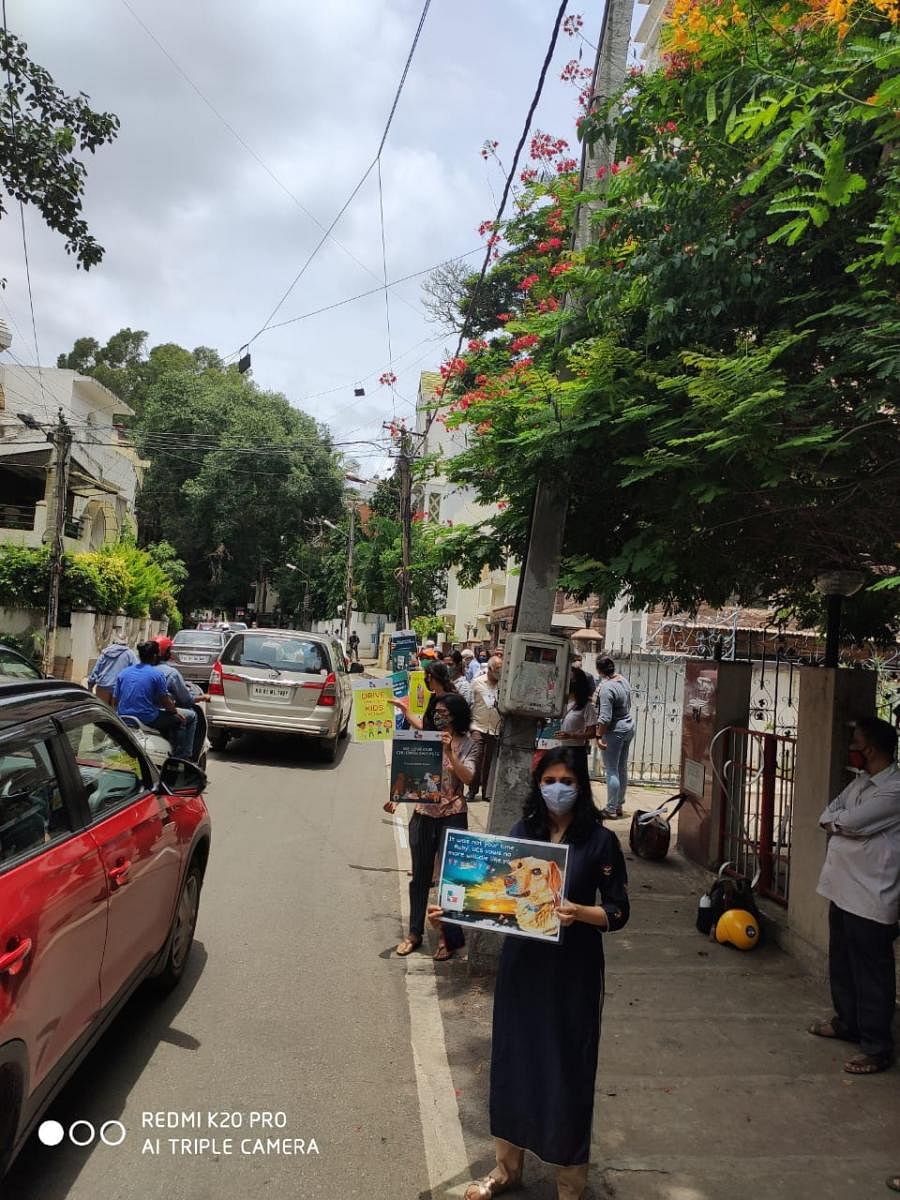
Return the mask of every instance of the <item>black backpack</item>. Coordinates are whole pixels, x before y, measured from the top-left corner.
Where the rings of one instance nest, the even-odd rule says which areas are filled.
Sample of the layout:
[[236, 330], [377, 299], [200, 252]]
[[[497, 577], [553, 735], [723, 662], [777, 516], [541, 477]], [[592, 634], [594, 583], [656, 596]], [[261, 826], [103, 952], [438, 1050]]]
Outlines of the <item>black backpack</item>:
[[757, 879], [751, 881], [741, 875], [727, 875], [726, 871], [733, 864], [726, 862], [720, 868], [716, 879], [700, 900], [698, 907], [696, 926], [699, 932], [708, 935], [714, 930], [719, 919], [723, 913], [731, 909], [739, 909], [751, 913], [757, 921], [761, 933], [763, 926], [762, 919], [755, 900], [754, 889]]

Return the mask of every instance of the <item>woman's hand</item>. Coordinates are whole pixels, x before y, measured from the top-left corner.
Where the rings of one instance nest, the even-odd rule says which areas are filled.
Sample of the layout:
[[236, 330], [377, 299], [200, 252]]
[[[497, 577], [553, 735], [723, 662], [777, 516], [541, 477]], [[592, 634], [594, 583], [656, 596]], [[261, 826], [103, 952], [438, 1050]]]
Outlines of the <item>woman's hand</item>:
[[559, 921], [563, 927], [567, 927], [573, 924], [579, 917], [581, 907], [568, 900], [563, 899], [558, 905], [557, 910]]
[[390, 702], [393, 706], [405, 712], [409, 703], [408, 698], [402, 698], [391, 697]]
[[608, 747], [605, 740], [602, 736], [597, 738], [597, 744], [600, 749], [606, 751]]
[[392, 814], [396, 812], [397, 807], [397, 803], [394, 801], [389, 799], [383, 806], [383, 811]]
[[452, 755], [452, 744], [453, 736], [450, 730], [445, 729], [441, 733], [441, 741], [445, 749], [449, 751]]
[[443, 916], [443, 911], [441, 907], [437, 905], [429, 905], [426, 910], [426, 918], [433, 927], [439, 927]]

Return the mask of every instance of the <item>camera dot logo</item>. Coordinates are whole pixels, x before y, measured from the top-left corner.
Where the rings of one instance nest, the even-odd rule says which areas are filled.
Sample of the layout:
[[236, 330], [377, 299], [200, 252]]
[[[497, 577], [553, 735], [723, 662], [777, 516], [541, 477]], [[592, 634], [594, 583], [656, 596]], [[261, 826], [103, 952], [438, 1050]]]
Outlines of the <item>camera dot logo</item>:
[[67, 1135], [69, 1142], [78, 1147], [86, 1147], [92, 1145], [98, 1138], [104, 1145], [114, 1147], [122, 1144], [128, 1134], [125, 1126], [117, 1120], [110, 1120], [103, 1123], [98, 1131], [90, 1121], [81, 1119], [73, 1121], [67, 1131], [61, 1123], [55, 1120], [44, 1120], [38, 1128], [38, 1139], [44, 1146], [53, 1147], [60, 1145]]
[[38, 1131], [38, 1137], [41, 1143], [46, 1146], [51, 1147], [59, 1145], [63, 1140], [65, 1136], [65, 1130], [60, 1122], [53, 1120], [45, 1120], [40, 1125]]

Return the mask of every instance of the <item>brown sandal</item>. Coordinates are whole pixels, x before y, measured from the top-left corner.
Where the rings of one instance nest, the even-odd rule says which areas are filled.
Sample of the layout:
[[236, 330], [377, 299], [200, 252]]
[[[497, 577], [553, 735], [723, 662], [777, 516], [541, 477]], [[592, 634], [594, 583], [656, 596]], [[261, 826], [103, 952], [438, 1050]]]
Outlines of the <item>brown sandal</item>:
[[414, 935], [408, 935], [399, 943], [395, 949], [395, 953], [399, 956], [403, 957], [407, 956], [420, 946], [422, 942], [422, 938]]
[[439, 943], [433, 957], [433, 961], [438, 962], [448, 961], [455, 955], [455, 948], [450, 948], [442, 939]]
[[843, 1068], [846, 1073], [856, 1075], [868, 1075], [882, 1072], [891, 1066], [891, 1058], [887, 1055], [870, 1055], [862, 1054], [846, 1062]]
[[491, 1174], [481, 1180], [473, 1181], [469, 1183], [464, 1194], [464, 1200], [492, 1200], [492, 1198], [501, 1194], [519, 1189], [522, 1185], [521, 1176], [505, 1181], [501, 1181]]
[[834, 1018], [830, 1019], [813, 1022], [808, 1028], [808, 1032], [812, 1035], [828, 1039], [833, 1039], [851, 1042], [855, 1042], [859, 1040], [835, 1029]]

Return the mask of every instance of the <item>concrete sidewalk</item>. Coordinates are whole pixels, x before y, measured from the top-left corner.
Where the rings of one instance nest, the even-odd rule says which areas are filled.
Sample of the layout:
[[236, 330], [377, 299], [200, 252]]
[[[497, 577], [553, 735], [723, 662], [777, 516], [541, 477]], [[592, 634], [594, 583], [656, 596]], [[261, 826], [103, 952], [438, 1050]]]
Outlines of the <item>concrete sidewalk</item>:
[[[746, 954], [704, 939], [695, 929], [697, 899], [707, 878], [673, 851], [663, 864], [636, 860], [627, 849], [628, 819], [612, 823], [628, 859], [633, 916], [624, 931], [606, 937], [607, 985], [595, 1111], [590, 1194], [598, 1200], [862, 1200], [889, 1196], [883, 1177], [900, 1169], [900, 1069], [869, 1077], [850, 1077], [840, 1069], [855, 1048], [807, 1035], [809, 1021], [830, 1013], [826, 981], [813, 978], [773, 943]], [[464, 960], [436, 967], [448, 1055], [473, 1178], [486, 1173], [493, 1161], [487, 1111], [493, 980], [469, 977]], [[526, 1170], [529, 1196], [539, 1200], [555, 1197], [552, 1173], [530, 1157]], [[656, 806], [666, 793], [629, 789], [628, 810]], [[471, 827], [484, 823], [486, 804], [471, 806]]]

